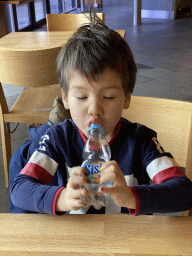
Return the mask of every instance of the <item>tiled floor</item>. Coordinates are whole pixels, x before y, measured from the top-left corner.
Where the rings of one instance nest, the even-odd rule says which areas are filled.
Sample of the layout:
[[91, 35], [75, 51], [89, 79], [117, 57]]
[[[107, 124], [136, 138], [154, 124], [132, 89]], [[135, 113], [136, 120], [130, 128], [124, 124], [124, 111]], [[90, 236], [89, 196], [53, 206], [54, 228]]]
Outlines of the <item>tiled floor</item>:
[[[192, 101], [192, 18], [174, 20], [148, 19], [142, 19], [142, 26], [133, 26], [133, 0], [103, 0], [103, 8], [97, 10], [104, 12], [106, 16], [106, 24], [113, 29], [126, 29], [126, 40], [129, 44], [133, 52], [138, 68], [137, 81], [133, 95], [137, 95], [159, 97], [177, 99], [181, 100]], [[4, 185], [4, 178], [2, 158], [2, 151], [0, 147], [0, 212], [9, 212], [8, 195], [8, 191]], [[27, 125], [21, 124], [12, 136], [12, 143], [13, 153], [22, 143], [28, 139]], [[8, 85], [4, 85], [4, 91], [8, 101], [9, 107], [13, 104], [20, 91], [23, 88], [13, 87]], [[46, 30], [46, 24], [45, 26], [37, 30]]]

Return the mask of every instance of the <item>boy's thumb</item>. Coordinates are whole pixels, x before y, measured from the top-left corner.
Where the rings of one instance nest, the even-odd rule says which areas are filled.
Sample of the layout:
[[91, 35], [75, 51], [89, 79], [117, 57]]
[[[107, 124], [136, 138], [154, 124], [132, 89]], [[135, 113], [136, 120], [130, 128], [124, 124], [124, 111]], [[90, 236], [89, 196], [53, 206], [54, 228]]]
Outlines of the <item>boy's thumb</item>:
[[100, 191], [101, 193], [105, 193], [109, 194], [109, 195], [114, 193], [115, 188], [114, 187], [102, 186], [100, 187]]

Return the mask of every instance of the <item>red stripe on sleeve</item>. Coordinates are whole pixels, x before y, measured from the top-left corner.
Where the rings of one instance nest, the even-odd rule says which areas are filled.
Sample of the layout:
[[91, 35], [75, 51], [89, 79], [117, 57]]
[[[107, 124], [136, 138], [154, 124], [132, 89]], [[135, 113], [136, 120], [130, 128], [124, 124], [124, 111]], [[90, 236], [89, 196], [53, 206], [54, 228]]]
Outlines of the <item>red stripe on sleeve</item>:
[[134, 209], [128, 208], [129, 211], [131, 215], [137, 216], [139, 214], [140, 208], [140, 198], [136, 190], [133, 186], [130, 186], [131, 189], [136, 199], [136, 209]]
[[41, 183], [46, 184], [46, 185], [50, 183], [53, 177], [50, 173], [49, 173], [42, 167], [34, 163], [30, 162], [21, 170], [20, 174], [24, 174], [31, 177], [38, 179]]
[[84, 143], [86, 143], [87, 139], [83, 132], [79, 129], [78, 130], [79, 132], [82, 139], [83, 139]]
[[56, 209], [56, 205], [58, 197], [60, 193], [64, 188], [65, 187], [62, 187], [58, 189], [55, 194], [53, 199], [52, 208], [52, 212], [54, 215], [58, 215], [59, 216], [65, 214], [65, 212], [57, 212]]
[[109, 145], [113, 145], [112, 144], [118, 135], [121, 127], [121, 119], [120, 119], [115, 128], [113, 136], [109, 142]]
[[185, 174], [180, 167], [174, 166], [169, 168], [168, 168], [158, 173], [153, 177], [153, 181], [157, 184], [159, 184], [169, 179], [177, 177], [181, 177], [185, 176]]

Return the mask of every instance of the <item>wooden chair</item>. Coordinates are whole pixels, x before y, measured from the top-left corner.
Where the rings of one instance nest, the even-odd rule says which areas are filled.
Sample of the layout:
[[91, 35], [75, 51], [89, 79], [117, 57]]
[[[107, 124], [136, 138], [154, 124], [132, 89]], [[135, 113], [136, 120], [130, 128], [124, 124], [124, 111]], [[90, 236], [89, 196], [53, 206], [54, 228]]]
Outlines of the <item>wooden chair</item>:
[[[132, 96], [132, 97], [129, 109], [123, 111], [123, 117], [124, 117], [132, 122], [137, 122], [145, 125], [150, 128], [154, 129], [157, 133], [158, 138], [163, 147], [165, 151], [170, 151], [180, 167], [185, 167], [185, 172], [188, 178], [192, 181], [192, 102], [188, 102], [173, 100], [156, 98], [136, 96]], [[192, 209], [189, 211], [183, 212], [182, 215], [192, 215]]]
[[[5, 181], [6, 187], [8, 187], [8, 171], [11, 154], [11, 146], [10, 125], [11, 122], [33, 124], [42, 124], [47, 122], [49, 115], [55, 96], [60, 95], [60, 87], [56, 72], [56, 58], [61, 48], [60, 46], [55, 48], [52, 48], [35, 51], [16, 51], [0, 50], [0, 122], [4, 165]], [[17, 99], [11, 110], [9, 110], [1, 83], [17, 86], [21, 86], [25, 87]]]
[[[85, 23], [89, 23], [89, 21], [88, 14], [81, 13], [79, 14], [46, 14], [47, 28], [48, 31], [74, 31], [78, 29], [81, 25]], [[103, 13], [97, 13], [97, 15], [104, 23], [105, 21], [105, 14]]]

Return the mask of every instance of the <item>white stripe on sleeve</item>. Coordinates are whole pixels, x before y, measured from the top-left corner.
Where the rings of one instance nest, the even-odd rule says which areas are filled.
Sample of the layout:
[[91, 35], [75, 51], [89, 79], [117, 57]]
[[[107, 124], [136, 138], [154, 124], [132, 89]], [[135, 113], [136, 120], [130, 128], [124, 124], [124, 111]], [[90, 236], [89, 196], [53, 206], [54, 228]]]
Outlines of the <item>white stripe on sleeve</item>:
[[40, 166], [46, 170], [47, 172], [53, 176], [54, 176], [55, 173], [57, 169], [58, 165], [58, 163], [53, 160], [53, 159], [42, 153], [37, 151], [35, 151], [32, 155], [30, 159], [29, 158], [29, 162], [35, 163], [36, 164]]
[[129, 186], [133, 186], [138, 185], [138, 181], [137, 180], [133, 175], [133, 174], [129, 175], [126, 175], [124, 176], [127, 184]]
[[153, 177], [160, 172], [166, 169], [174, 166], [178, 166], [178, 165], [174, 159], [172, 158], [170, 158], [166, 156], [163, 156], [154, 160], [148, 165], [146, 169], [149, 176], [152, 181], [153, 179]]

